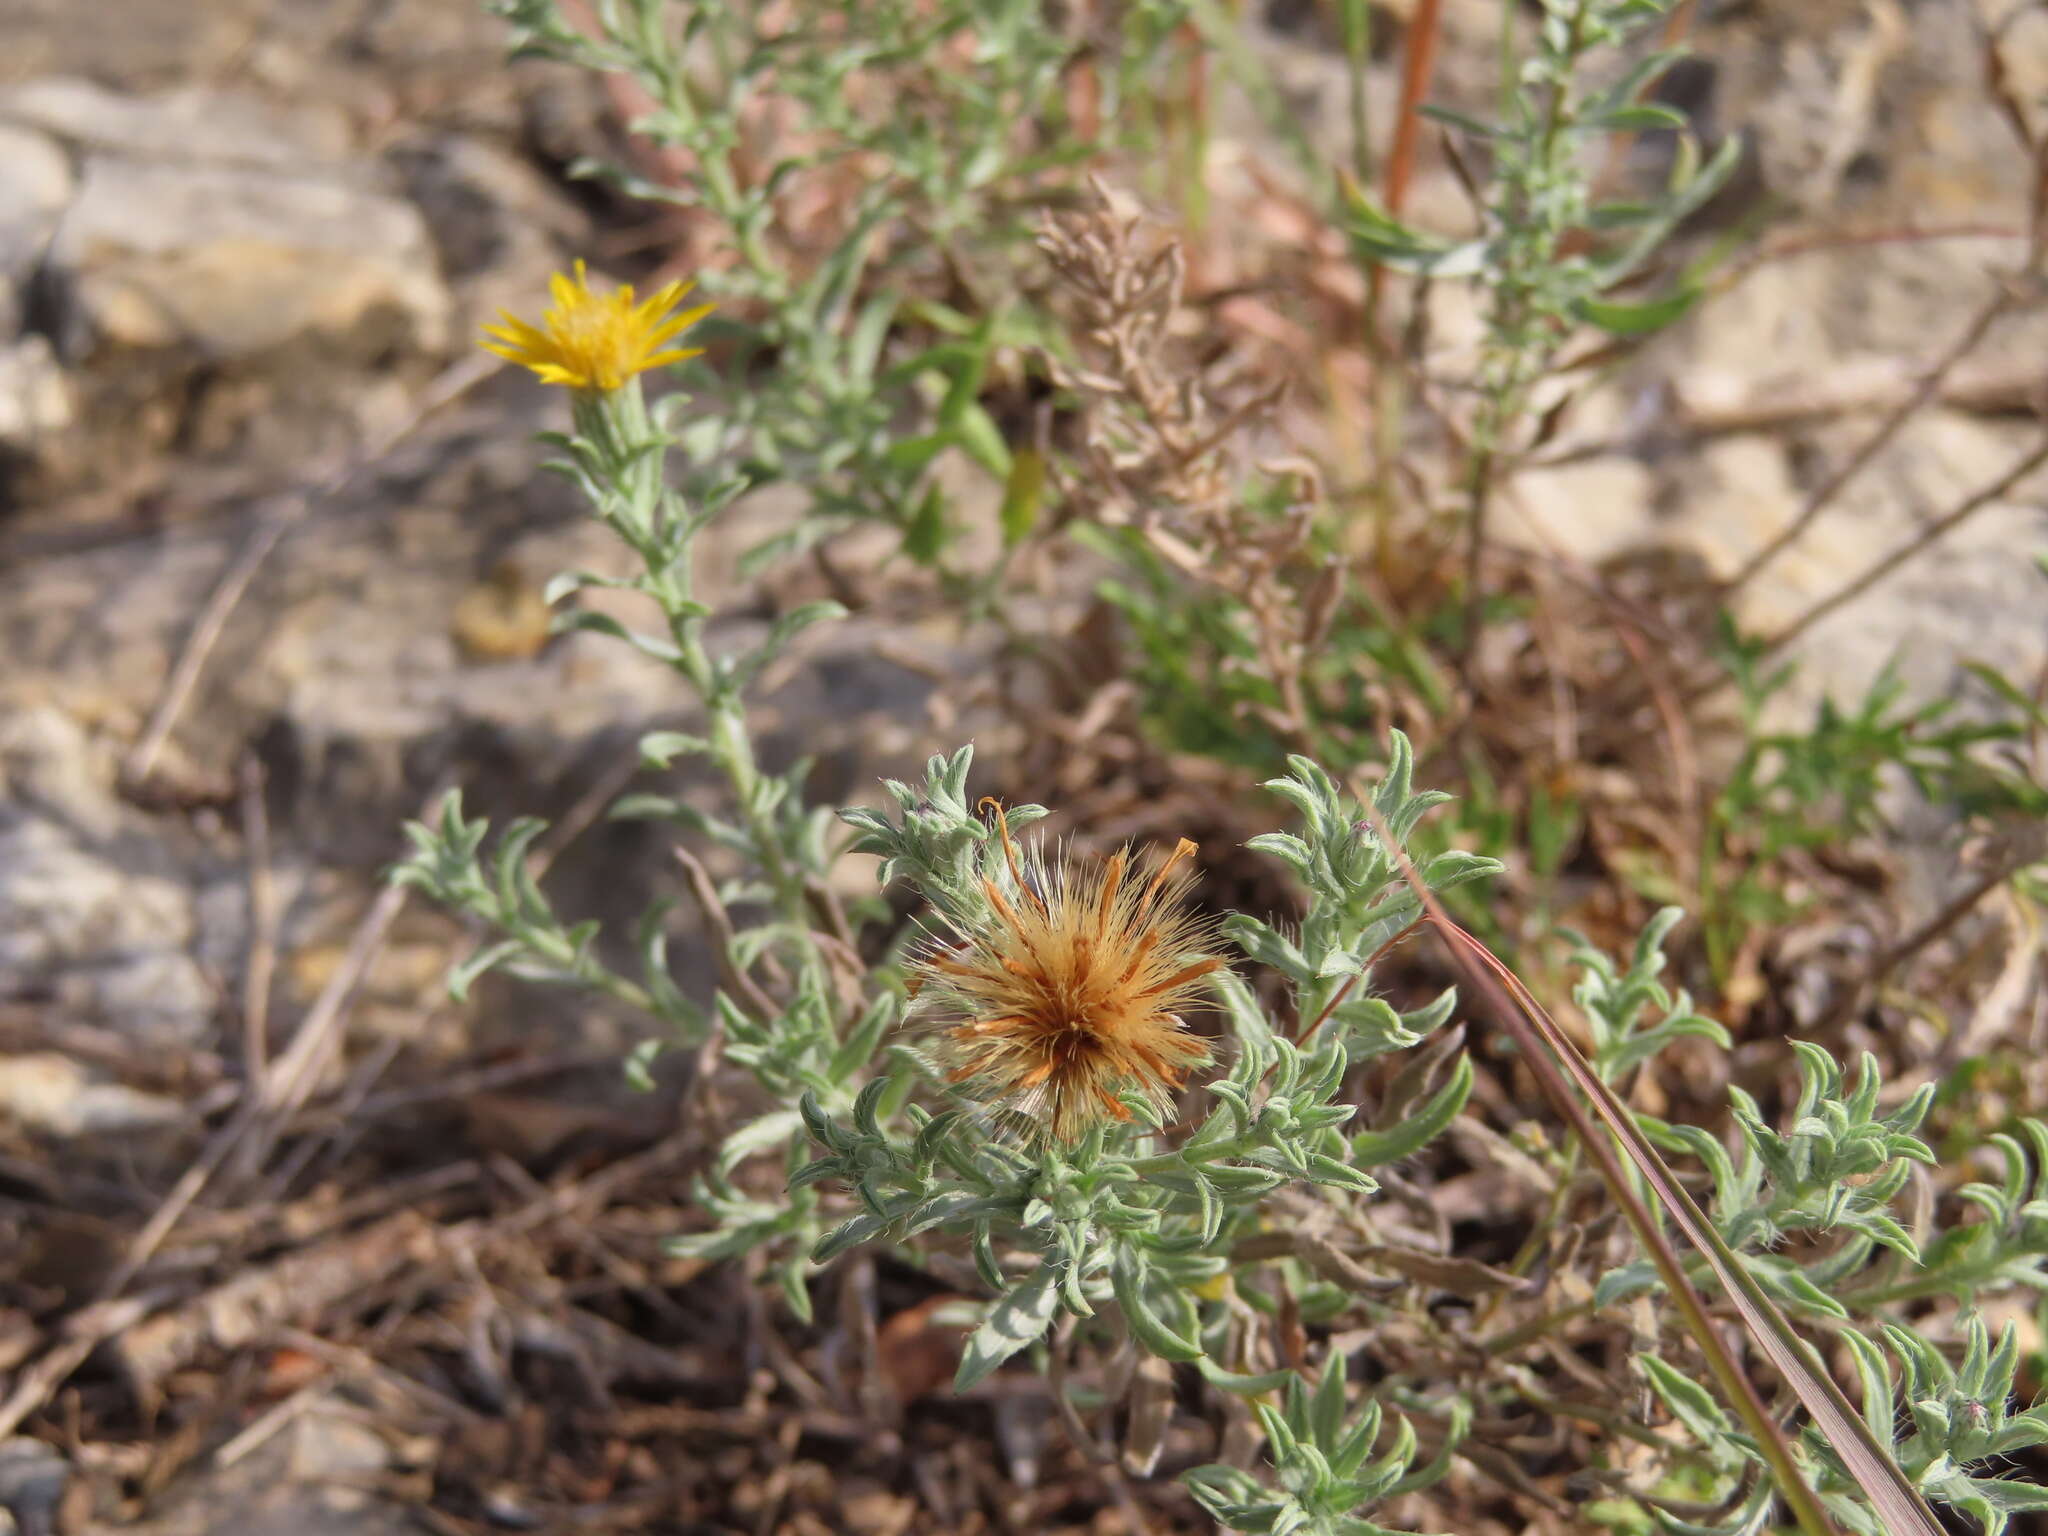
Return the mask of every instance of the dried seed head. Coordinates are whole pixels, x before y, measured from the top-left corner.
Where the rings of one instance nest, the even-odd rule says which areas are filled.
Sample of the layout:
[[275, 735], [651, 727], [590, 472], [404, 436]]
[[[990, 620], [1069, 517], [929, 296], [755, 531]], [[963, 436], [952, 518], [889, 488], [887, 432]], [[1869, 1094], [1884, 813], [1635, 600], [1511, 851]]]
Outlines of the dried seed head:
[[1189, 1070], [1211, 1060], [1206, 1042], [1189, 1031], [1180, 1011], [1202, 1001], [1207, 977], [1225, 962], [1204, 952], [1213, 932], [1186, 904], [1194, 845], [1187, 840], [1150, 876], [1134, 871], [1125, 851], [1099, 863], [1067, 854], [1048, 859], [1039, 848], [1019, 855], [997, 810], [1010, 879], [983, 882], [992, 913], [985, 925], [924, 956], [912, 977], [921, 1011], [946, 1022], [941, 1053], [952, 1079], [1031, 1126], [1037, 1136], [1070, 1143], [1102, 1120], [1132, 1118], [1118, 1091], [1135, 1090], [1161, 1104]]

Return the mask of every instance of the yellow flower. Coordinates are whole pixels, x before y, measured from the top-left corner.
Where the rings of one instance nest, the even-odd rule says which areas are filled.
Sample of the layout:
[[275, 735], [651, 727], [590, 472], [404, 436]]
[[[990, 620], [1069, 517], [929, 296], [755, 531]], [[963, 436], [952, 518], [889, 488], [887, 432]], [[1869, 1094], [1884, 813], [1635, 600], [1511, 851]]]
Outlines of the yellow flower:
[[485, 328], [484, 349], [532, 370], [543, 382], [577, 390], [614, 391], [640, 372], [698, 355], [702, 349], [665, 346], [711, 310], [706, 304], [679, 314], [669, 313], [693, 284], [673, 281], [637, 305], [631, 285], [602, 296], [590, 291], [584, 261], [575, 263], [574, 279], [557, 272], [549, 285], [554, 304], [545, 312], [541, 328], [501, 311], [502, 325]]

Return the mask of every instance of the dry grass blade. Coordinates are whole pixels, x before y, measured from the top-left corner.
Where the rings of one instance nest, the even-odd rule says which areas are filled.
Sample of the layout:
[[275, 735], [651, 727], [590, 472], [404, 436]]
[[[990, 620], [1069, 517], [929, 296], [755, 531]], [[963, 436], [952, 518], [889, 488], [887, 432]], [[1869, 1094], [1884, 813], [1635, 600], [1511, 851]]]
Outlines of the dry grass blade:
[[1807, 1345], [1708, 1221], [1640, 1131], [1632, 1116], [1508, 967], [1454, 921], [1428, 890], [1368, 800], [1364, 814], [1448, 944], [1458, 968], [1507, 1028], [1547, 1097], [1577, 1133], [1673, 1298], [1728, 1400], [1755, 1438], [1781, 1493], [1801, 1527], [1812, 1534], [1836, 1529], [1799, 1473], [1788, 1440], [1710, 1320], [1702, 1297], [1652, 1214], [1639, 1199], [1611, 1145], [1564, 1080], [1571, 1079], [1653, 1192], [1659, 1204], [1711, 1267], [1756, 1345], [1786, 1380], [1894, 1536], [1941, 1536], [1944, 1528], [1832, 1379], [1808, 1358]]
[[[1440, 31], [1441, 0], [1420, 0], [1410, 21], [1404, 55], [1395, 136], [1386, 167], [1383, 194], [1387, 212], [1397, 216], [1405, 203], [1406, 193], [1411, 180], [1422, 118], [1421, 106], [1431, 83]], [[1380, 272], [1376, 266], [1372, 275], [1377, 278]]]

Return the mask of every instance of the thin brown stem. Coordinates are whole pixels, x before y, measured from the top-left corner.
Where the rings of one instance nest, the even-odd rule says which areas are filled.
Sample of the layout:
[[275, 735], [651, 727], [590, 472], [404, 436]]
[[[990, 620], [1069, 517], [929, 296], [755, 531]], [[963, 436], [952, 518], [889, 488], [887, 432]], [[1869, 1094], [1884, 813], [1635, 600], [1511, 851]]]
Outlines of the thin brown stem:
[[1299, 1047], [1304, 1047], [1349, 995], [1360, 978], [1367, 973], [1397, 944], [1421, 926], [1425, 918], [1420, 915], [1377, 948], [1358, 972], [1353, 973], [1333, 995], [1314, 1021], [1292, 1043]]
[[1384, 197], [1387, 213], [1398, 216], [1411, 180], [1422, 118], [1420, 109], [1432, 78], [1440, 28], [1441, 0], [1419, 0], [1408, 26], [1395, 131], [1386, 166]]
[[1964, 919], [1985, 897], [2008, 881], [2016, 872], [2039, 860], [2042, 850], [2040, 836], [2024, 836], [1976, 879], [1920, 925], [1873, 958], [1860, 982], [1844, 991], [1821, 1028], [1825, 1030], [1849, 1017], [1867, 996], [1890, 975]]
[[247, 867], [246, 883], [250, 936], [241, 995], [243, 1031], [243, 1074], [247, 1092], [259, 1101], [266, 1097], [266, 1078], [269, 1062], [269, 1005], [277, 953], [278, 913], [271, 868], [271, 855], [265, 796], [265, 775], [260, 761], [251, 753], [241, 763], [241, 820]]
[[1781, 651], [1834, 611], [1851, 602], [1908, 561], [1933, 545], [1985, 506], [2003, 497], [2025, 478], [2048, 461], [2048, 435], [1998, 478], [1919, 531], [1913, 538], [1879, 560], [1768, 639], [1761, 648], [1764, 656]]
[[1837, 496], [1939, 391], [1952, 371], [1981, 344], [1997, 321], [2013, 306], [2010, 291], [2002, 287], [1973, 317], [1951, 344], [1922, 374], [1910, 392], [1894, 406], [1856, 448], [1819, 486], [1815, 487], [1790, 523], [1758, 550], [1720, 587], [1723, 599], [1744, 586], [1789, 547], [1800, 539], [1834, 502]]
[[1484, 615], [1485, 595], [1483, 568], [1494, 468], [1494, 454], [1491, 447], [1476, 447], [1468, 480], [1468, 519], [1465, 564], [1465, 599], [1462, 631], [1459, 638], [1458, 671], [1461, 685], [1468, 696], [1465, 703], [1467, 718], [1476, 708], [1476, 700], [1471, 697], [1476, 685], [1476, 658]]
[[1812, 1362], [1811, 1351], [1688, 1195], [1621, 1103], [1512, 971], [1448, 915], [1368, 802], [1363, 812], [1438, 932], [1447, 939], [1454, 963], [1512, 1040], [1553, 1108], [1566, 1118], [1597, 1165], [1612, 1198], [1655, 1267], [1729, 1404], [1740, 1414], [1800, 1527], [1815, 1535], [1837, 1529], [1804, 1480], [1779, 1422], [1709, 1316], [1707, 1304], [1622, 1162], [1622, 1153], [1720, 1282], [1751, 1338], [1790, 1385], [1891, 1530], [1938, 1536], [1942, 1526], [1833, 1380]]
[[685, 873], [687, 887], [716, 946], [721, 979], [743, 1008], [760, 1023], [772, 1022], [781, 1010], [736, 959], [736, 934], [707, 867], [679, 844], [670, 851]]

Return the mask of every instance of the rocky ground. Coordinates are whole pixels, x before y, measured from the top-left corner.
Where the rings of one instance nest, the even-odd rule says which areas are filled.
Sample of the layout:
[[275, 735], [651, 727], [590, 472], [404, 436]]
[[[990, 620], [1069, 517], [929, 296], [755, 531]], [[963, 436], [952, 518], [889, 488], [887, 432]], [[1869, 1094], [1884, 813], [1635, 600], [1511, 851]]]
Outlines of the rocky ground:
[[[0, 1139], [2, 1188], [52, 1149], [89, 1139], [154, 1189], [223, 1085], [251, 946], [276, 952], [271, 1014], [287, 1034], [342, 968], [404, 818], [440, 783], [464, 782], [479, 809], [579, 817], [632, 736], [678, 708], [666, 679], [587, 635], [549, 641], [537, 588], [552, 570], [606, 559], [561, 486], [534, 473], [531, 432], [557, 423], [558, 400], [471, 360], [476, 326], [503, 305], [528, 306], [563, 259], [649, 238], [562, 169], [616, 141], [615, 116], [593, 81], [539, 64], [503, 65], [501, 27], [468, 0], [4, 0], [0, 68]], [[1704, 6], [1686, 105], [1753, 145], [1734, 211], [1785, 244], [1587, 402], [1512, 510], [1515, 536], [1599, 564], [1686, 560], [1725, 575], [1781, 526], [1974, 319], [2025, 246], [2023, 164], [1983, 82], [1971, 3]], [[2048, 325], [2018, 304], [1795, 550], [1744, 591], [1745, 619], [1767, 630], [1997, 476], [2037, 438]], [[2030, 678], [2048, 662], [2038, 551], [2048, 546], [2039, 476], [2004, 493], [1923, 559], [1813, 631], [1803, 688], [1859, 689], [1891, 657], [1921, 691], [1956, 691], [1975, 656]], [[297, 1398], [275, 1433], [173, 1478], [138, 1513], [160, 1532], [411, 1529], [349, 1485], [401, 1457], [349, 1401]], [[928, 745], [923, 641], [839, 627], [777, 694], [780, 751], [821, 751], [829, 790], [902, 768]], [[600, 1062], [628, 1038], [627, 1025], [552, 1002], [466, 1014], [437, 1000], [453, 929], [411, 910], [394, 924], [349, 1013], [351, 1061], [390, 1040], [454, 1063], [535, 1039]], [[1343, 96], [1311, 7], [1271, 6], [1258, 34], [1306, 115], [1338, 120]], [[0, 1440], [0, 1502], [23, 1532], [48, 1529], [74, 1473], [45, 1438]], [[653, 874], [646, 849], [603, 831], [579, 837], [557, 867], [564, 906], [602, 905]], [[1449, 93], [1483, 91], [1492, 4], [1450, 5]], [[2048, 13], [2008, 35], [2007, 62], [2030, 100], [2048, 83]], [[1455, 186], [1439, 165], [1419, 185], [1414, 217], [1457, 228]], [[1220, 181], [1260, 147], [1247, 130], [1217, 144]], [[0, 1353], [19, 1366], [26, 1313], [0, 1309]], [[1447, 293], [1438, 332], [1452, 349], [1473, 322]], [[251, 885], [251, 801], [260, 801], [268, 854]], [[757, 607], [733, 576], [739, 624]]]

